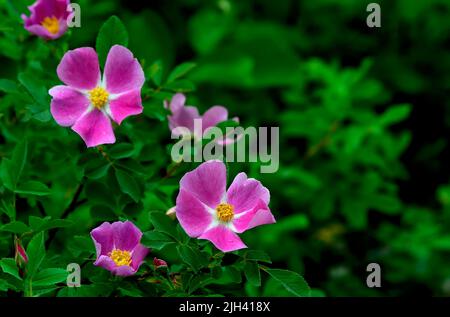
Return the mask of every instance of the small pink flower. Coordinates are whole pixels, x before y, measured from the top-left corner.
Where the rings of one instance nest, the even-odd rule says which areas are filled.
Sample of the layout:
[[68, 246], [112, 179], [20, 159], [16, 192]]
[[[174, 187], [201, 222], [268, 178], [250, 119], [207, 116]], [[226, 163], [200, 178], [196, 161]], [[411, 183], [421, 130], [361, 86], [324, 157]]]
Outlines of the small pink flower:
[[159, 259], [155, 257], [154, 258], [153, 263], [155, 268], [158, 269], [156, 268], [166, 267], [168, 266], [166, 262], [166, 261]]
[[30, 17], [28, 17], [24, 14], [21, 16], [24, 21], [24, 28], [30, 32], [40, 37], [53, 40], [59, 38], [66, 32], [68, 27], [67, 22], [70, 12], [66, 11], [70, 1], [68, 0], [37, 0], [34, 4], [28, 7], [31, 13]]
[[226, 191], [226, 168], [224, 163], [220, 161], [209, 161], [202, 164], [194, 170], [185, 174], [180, 181], [180, 190], [176, 202], [176, 215], [182, 227], [190, 237], [209, 240], [219, 249], [224, 252], [232, 251], [247, 247], [236, 234], [260, 225], [275, 223], [275, 219], [268, 206], [270, 198], [270, 193], [260, 182], [252, 178], [247, 178], [246, 173], [239, 173], [233, 181], [230, 187]]
[[87, 147], [92, 147], [102, 144], [110, 144], [116, 142], [110, 118], [120, 125], [127, 116], [140, 114], [143, 110], [141, 98], [141, 88], [145, 80], [142, 68], [131, 52], [125, 47], [115, 44], [110, 50], [105, 64], [103, 78], [101, 76], [98, 58], [97, 54], [93, 48], [86, 47], [68, 51], [63, 57], [57, 68], [58, 78], [68, 86], [61, 85], [51, 88], [48, 93], [53, 97], [50, 110], [55, 120], [59, 125], [72, 128], [85, 142]]
[[122, 276], [129, 276], [135, 274], [138, 270], [144, 259], [148, 255], [149, 249], [140, 244], [142, 233], [134, 224], [129, 221], [122, 222], [118, 221], [111, 224], [106, 222], [91, 231], [91, 236], [94, 242], [97, 254], [97, 258], [94, 264], [110, 271], [115, 275]]
[[[185, 134], [183, 129], [178, 129], [182, 127], [190, 131], [190, 136], [197, 139], [201, 139], [204, 133], [210, 128], [215, 126], [220, 123], [228, 120], [228, 110], [222, 106], [214, 106], [209, 109], [201, 116], [198, 111], [197, 107], [191, 106], [185, 106], [186, 97], [180, 93], [176, 93], [170, 102], [164, 101], [164, 107], [169, 110], [170, 110], [172, 114], [168, 116], [169, 126], [170, 129], [174, 135], [179, 136]], [[195, 131], [194, 126], [194, 119], [202, 119], [202, 131]], [[224, 145], [234, 142], [231, 138], [224, 138], [224, 140], [218, 140], [217, 143]], [[236, 116], [233, 120], [239, 123], [239, 120]]]

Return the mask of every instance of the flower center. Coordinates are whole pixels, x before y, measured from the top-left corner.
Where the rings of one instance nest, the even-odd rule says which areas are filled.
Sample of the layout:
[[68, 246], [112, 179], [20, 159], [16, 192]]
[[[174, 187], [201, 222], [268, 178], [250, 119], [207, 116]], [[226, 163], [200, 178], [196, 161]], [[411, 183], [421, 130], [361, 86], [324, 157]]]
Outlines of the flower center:
[[48, 30], [51, 34], [55, 34], [58, 33], [59, 29], [59, 22], [57, 18], [53, 16], [51, 17], [46, 17], [41, 23], [42, 26]]
[[129, 251], [125, 251], [117, 249], [113, 249], [108, 255], [115, 263], [118, 266], [128, 266], [130, 265], [132, 261], [131, 258], [131, 254]]
[[100, 109], [104, 107], [108, 100], [109, 95], [107, 91], [103, 88], [101, 87], [97, 87], [89, 91], [89, 97], [92, 104], [98, 109]]
[[234, 209], [232, 205], [225, 203], [221, 203], [216, 207], [217, 215], [220, 221], [224, 222], [228, 222], [232, 220], [234, 216]]

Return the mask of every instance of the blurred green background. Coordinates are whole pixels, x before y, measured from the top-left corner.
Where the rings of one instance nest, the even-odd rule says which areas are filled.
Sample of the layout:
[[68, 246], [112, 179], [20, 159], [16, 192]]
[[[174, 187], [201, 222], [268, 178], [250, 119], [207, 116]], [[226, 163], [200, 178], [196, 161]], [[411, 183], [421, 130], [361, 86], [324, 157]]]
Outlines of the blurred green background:
[[[369, 28], [366, 24], [366, 5], [372, 1], [340, 0], [300, 1], [291, 0], [219, 1], [182, 0], [160, 1], [95, 1], [79, 0], [83, 27], [71, 30], [69, 47], [94, 46], [98, 29], [109, 16], [114, 14], [121, 18], [129, 32], [129, 47], [147, 70], [158, 59], [166, 75], [179, 63], [190, 61], [198, 65], [188, 75], [189, 84], [195, 84], [195, 91], [187, 93], [189, 104], [198, 105], [202, 112], [215, 104], [227, 107], [231, 116], [238, 116], [243, 126], [280, 126], [280, 169], [275, 174], [259, 174], [259, 164], [230, 164], [232, 175], [245, 170], [271, 190], [271, 208], [278, 221], [276, 225], [262, 227], [245, 233], [243, 237], [247, 244], [270, 254], [275, 266], [300, 272], [319, 296], [347, 296], [450, 295], [450, 193], [448, 136], [450, 131], [449, 91], [450, 87], [450, 2], [445, 0], [415, 1], [377, 1], [381, 7], [381, 28]], [[84, 146], [77, 136], [49, 121], [42, 123], [33, 119], [20, 127], [11, 122], [7, 112], [14, 100], [0, 102], [0, 156], [6, 156], [14, 146], [20, 129], [26, 129], [33, 138], [45, 137], [48, 142], [35, 143], [29, 173], [48, 180], [61, 196], [53, 195], [42, 203], [48, 213], [58, 218], [60, 206], [66, 206], [76, 189], [74, 179], [79, 179], [78, 157]], [[173, 206], [177, 190], [177, 179], [165, 189], [151, 181], [162, 177], [170, 159], [165, 148], [171, 142], [166, 123], [159, 120], [164, 117], [161, 99], [151, 98], [144, 104], [147, 121], [131, 119], [122, 128], [131, 140], [142, 142], [139, 159], [148, 175], [144, 204], [148, 208], [165, 210]], [[45, 53], [42, 42], [33, 42], [36, 49], [24, 51], [19, 43], [4, 31], [0, 46], [1, 78], [12, 78], [25, 69], [18, 62], [26, 55], [31, 62], [26, 69], [33, 69], [32, 58]], [[380, 263], [382, 271], [382, 288], [372, 290], [366, 286], [366, 266], [372, 262]], [[246, 284], [242, 294], [273, 296], [288, 294], [270, 281], [260, 288]], [[63, 241], [74, 234], [86, 234], [98, 220], [114, 219], [107, 211], [88, 221], [91, 226], [57, 234], [56, 240], [63, 249]], [[34, 66], [52, 85], [57, 83], [54, 72], [58, 60], [49, 60], [51, 66]], [[25, 116], [45, 115], [45, 110], [22, 108]], [[103, 188], [94, 182], [90, 191], [82, 192], [82, 198]], [[88, 211], [79, 209], [79, 220]], [[6, 250], [6, 243], [0, 240], [0, 249]], [[163, 190], [166, 195], [161, 200], [158, 190]], [[150, 121], [154, 128], [145, 128]]]

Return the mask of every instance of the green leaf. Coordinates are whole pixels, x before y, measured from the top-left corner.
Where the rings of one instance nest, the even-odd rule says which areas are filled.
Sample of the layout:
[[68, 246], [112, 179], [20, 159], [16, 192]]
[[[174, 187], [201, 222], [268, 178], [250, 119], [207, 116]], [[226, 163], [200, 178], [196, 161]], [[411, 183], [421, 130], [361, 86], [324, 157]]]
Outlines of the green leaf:
[[190, 81], [185, 79], [180, 79], [182, 80], [177, 80], [169, 83], [165, 85], [164, 86], [165, 89], [171, 90], [175, 92], [179, 92], [182, 93], [194, 91], [196, 88], [194, 83]]
[[10, 232], [13, 233], [18, 234], [22, 234], [28, 231], [30, 231], [29, 227], [24, 223], [20, 221], [13, 221], [13, 222], [6, 224], [0, 227], [0, 231]]
[[9, 93], [16, 92], [18, 88], [16, 83], [14, 81], [7, 79], [0, 79], [0, 91], [7, 93]]
[[45, 257], [44, 237], [44, 233], [42, 232], [33, 237], [29, 243], [26, 251], [29, 258], [29, 261], [27, 265], [27, 278], [32, 279], [36, 273]]
[[133, 145], [128, 143], [121, 143], [111, 147], [111, 148], [108, 152], [109, 156], [114, 159], [121, 159], [131, 157], [135, 153], [135, 149]]
[[246, 277], [248, 282], [254, 286], [258, 287], [261, 286], [261, 277], [260, 273], [259, 266], [256, 262], [252, 261], [247, 261], [245, 264], [244, 269], [244, 273]]
[[195, 271], [193, 272], [198, 272], [199, 269], [208, 264], [203, 254], [199, 251], [187, 245], [178, 245], [177, 248], [178, 253], [183, 262], [187, 264], [189, 266]]
[[304, 278], [297, 273], [291, 271], [279, 269], [267, 269], [266, 267], [265, 271], [273, 278], [279, 282], [290, 292], [296, 296], [301, 297], [306, 297], [310, 295], [310, 288]]
[[42, 110], [45, 108], [48, 108], [49, 102], [49, 98], [48, 91], [46, 87], [42, 85], [42, 81], [33, 74], [29, 73], [19, 73], [18, 78], [19, 82], [23, 85], [34, 100], [39, 106], [38, 108]]
[[7, 282], [8, 281], [2, 280], [0, 278], [0, 291], [6, 292], [9, 289], [14, 287]]
[[391, 107], [382, 114], [379, 120], [379, 122], [382, 126], [386, 126], [394, 124], [399, 122], [407, 118], [412, 109], [411, 105], [407, 104], [401, 104], [403, 105], [399, 105], [393, 106]]
[[50, 229], [67, 227], [73, 225], [73, 222], [69, 220], [63, 219], [52, 219], [49, 217], [41, 218], [33, 216], [29, 216], [29, 223], [34, 232], [37, 233], [41, 231], [50, 230]]
[[2, 164], [0, 174], [4, 184], [7, 188], [14, 191], [16, 187], [21, 175], [25, 165], [27, 159], [28, 145], [26, 139], [17, 144], [14, 150], [12, 155], [11, 160], [5, 158], [2, 160]]
[[111, 16], [102, 26], [99, 31], [96, 41], [96, 49], [99, 59], [100, 65], [104, 66], [108, 52], [112, 46], [117, 45], [128, 46], [128, 34], [126, 29], [124, 25], [121, 21], [117, 16]]
[[141, 196], [141, 191], [135, 179], [130, 175], [122, 170], [116, 169], [115, 171], [115, 175], [120, 187], [120, 188], [122, 192], [127, 194], [136, 202], [138, 202]]
[[3, 272], [11, 275], [16, 278], [20, 280], [22, 280], [22, 279], [19, 275], [19, 271], [17, 266], [15, 260], [11, 258], [5, 258], [0, 261], [0, 267], [1, 267]]
[[144, 246], [154, 249], [159, 250], [172, 243], [174, 243], [173, 239], [167, 235], [161, 232], [155, 231], [146, 231], [148, 232], [144, 232], [141, 242]]
[[246, 250], [244, 251], [240, 251], [244, 253], [243, 254], [242, 257], [247, 261], [257, 261], [269, 263], [272, 263], [270, 258], [265, 252], [258, 250]]
[[168, 216], [163, 213], [159, 212], [150, 212], [149, 215], [150, 220], [156, 230], [164, 233], [174, 238], [174, 239], [178, 239], [178, 236], [175, 223]]
[[151, 65], [146, 73], [146, 77], [152, 79], [156, 86], [160, 87], [162, 82], [163, 68], [162, 61], [160, 60], [158, 60]]
[[186, 62], [177, 66], [170, 74], [168, 78], [167, 82], [170, 83], [178, 79], [179, 78], [184, 76], [190, 71], [197, 66], [195, 65], [197, 64], [190, 62]]
[[14, 191], [15, 193], [22, 194], [41, 196], [49, 195], [50, 193], [50, 189], [44, 184], [37, 181], [27, 181], [27, 182], [20, 184]]
[[33, 278], [32, 282], [33, 286], [44, 286], [53, 285], [61, 282], [66, 281], [67, 277], [68, 274], [66, 270], [59, 268], [47, 268], [37, 273], [35, 277]]

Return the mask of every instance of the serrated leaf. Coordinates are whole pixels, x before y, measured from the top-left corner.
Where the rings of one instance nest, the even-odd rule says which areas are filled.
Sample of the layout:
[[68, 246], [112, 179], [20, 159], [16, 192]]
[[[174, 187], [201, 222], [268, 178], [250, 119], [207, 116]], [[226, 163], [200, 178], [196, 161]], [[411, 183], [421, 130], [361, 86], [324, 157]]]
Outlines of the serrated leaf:
[[244, 253], [243, 254], [242, 257], [247, 261], [257, 261], [269, 263], [272, 263], [270, 258], [265, 252], [258, 250], [246, 250], [244, 251], [240, 251]]
[[0, 91], [7, 93], [10, 93], [17, 92], [18, 86], [17, 88], [17, 84], [13, 81], [8, 79], [0, 79]]
[[115, 175], [118, 182], [121, 190], [122, 192], [127, 194], [136, 202], [138, 202], [141, 196], [141, 191], [138, 184], [134, 178], [129, 174], [121, 170], [117, 169], [115, 171]]
[[141, 242], [144, 246], [154, 249], [159, 250], [172, 243], [174, 243], [173, 239], [169, 236], [161, 232], [155, 231], [146, 231], [148, 232], [144, 232]]
[[25, 88], [37, 104], [39, 109], [43, 110], [48, 107], [49, 102], [49, 98], [48, 91], [46, 87], [42, 85], [42, 81], [33, 74], [27, 73], [21, 73], [17, 76], [19, 81]]
[[20, 186], [18, 186], [14, 191], [15, 193], [22, 194], [41, 196], [49, 195], [50, 194], [50, 190], [45, 184], [35, 181], [28, 181], [18, 185]]
[[148, 70], [146, 76], [151, 79], [152, 79], [156, 86], [160, 86], [162, 82], [163, 68], [162, 62], [163, 61], [159, 60], [155, 62], [148, 68]]
[[42, 232], [34, 236], [29, 243], [26, 251], [29, 258], [29, 261], [27, 265], [27, 279], [32, 279], [36, 273], [45, 257], [44, 237], [44, 233]]
[[132, 144], [126, 143], [121, 143], [111, 147], [111, 148], [108, 152], [109, 156], [114, 159], [121, 159], [130, 157], [134, 154], [135, 150], [134, 146]]
[[193, 272], [198, 272], [198, 270], [207, 264], [207, 263], [203, 254], [199, 251], [187, 245], [178, 245], [177, 248], [178, 253], [183, 262], [187, 264], [189, 266], [195, 271]]
[[179, 78], [184, 76], [190, 71], [197, 66], [195, 65], [197, 64], [190, 62], [186, 62], [177, 66], [170, 74], [168, 78], [167, 82], [170, 83], [178, 79]]
[[0, 227], [0, 231], [10, 232], [13, 233], [18, 234], [22, 234], [30, 230], [28, 226], [24, 223], [20, 221], [14, 221]]
[[5, 258], [0, 261], [0, 267], [1, 267], [3, 272], [11, 275], [16, 278], [20, 280], [22, 280], [22, 279], [19, 275], [19, 271], [17, 266], [15, 260], [11, 258]]
[[158, 212], [150, 212], [149, 215], [150, 220], [156, 230], [164, 233], [174, 238], [174, 239], [178, 239], [178, 236], [175, 223], [166, 215], [164, 213]]
[[100, 66], [104, 66], [108, 52], [112, 46], [117, 45], [128, 46], [128, 33], [124, 25], [120, 19], [116, 16], [111, 16], [102, 26], [99, 31], [96, 41], [96, 50], [99, 57]]
[[244, 266], [244, 273], [248, 282], [254, 286], [258, 287], [261, 286], [261, 277], [260, 273], [259, 266], [256, 262], [252, 261], [247, 261]]
[[301, 297], [305, 297], [310, 296], [310, 288], [309, 286], [302, 276], [295, 272], [279, 269], [265, 269], [265, 271], [273, 278], [279, 282], [290, 292], [296, 296]]
[[67, 277], [68, 274], [66, 270], [59, 268], [46, 268], [48, 269], [44, 269], [36, 274], [32, 281], [32, 285], [35, 287], [36, 286], [44, 286], [53, 285], [61, 282], [66, 281]]

